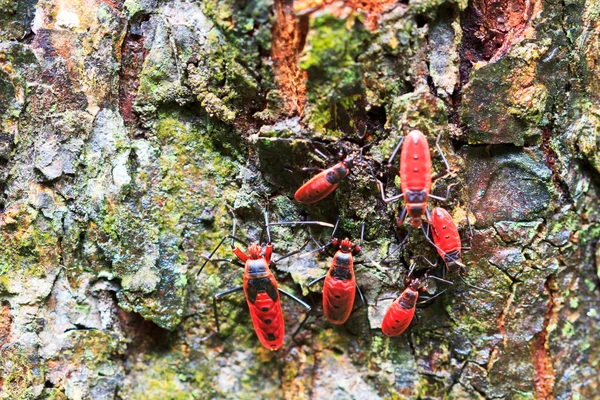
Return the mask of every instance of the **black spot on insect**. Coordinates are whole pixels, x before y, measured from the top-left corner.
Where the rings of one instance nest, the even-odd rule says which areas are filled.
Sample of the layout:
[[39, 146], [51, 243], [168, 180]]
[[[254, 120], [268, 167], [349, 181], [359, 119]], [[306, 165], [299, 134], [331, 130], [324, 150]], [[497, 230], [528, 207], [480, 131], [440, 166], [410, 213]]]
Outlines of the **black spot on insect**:
[[264, 320], [265, 324], [270, 325], [272, 322], [272, 320], [270, 319], [266, 319]]
[[337, 299], [340, 299], [342, 297], [339, 295], [335, 295], [333, 296]]
[[270, 341], [272, 341], [276, 340], [276, 338], [274, 334], [272, 333], [268, 333], [267, 335], [267, 339]]
[[334, 309], [338, 309], [341, 307], [339, 306], [334, 305], [333, 307]]
[[262, 306], [261, 311], [266, 312], [270, 309], [267, 307], [263, 307]]

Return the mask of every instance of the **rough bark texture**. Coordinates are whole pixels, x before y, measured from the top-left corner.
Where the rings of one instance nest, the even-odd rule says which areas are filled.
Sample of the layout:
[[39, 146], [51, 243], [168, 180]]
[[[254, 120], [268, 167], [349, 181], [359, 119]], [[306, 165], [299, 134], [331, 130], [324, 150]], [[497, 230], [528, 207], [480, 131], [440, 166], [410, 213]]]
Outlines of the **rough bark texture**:
[[[600, 3], [596, 0], [412, 0], [408, 1], [174, 0], [0, 0], [0, 399], [280, 398], [284, 399], [481, 398], [592, 399], [600, 394], [600, 61]], [[398, 292], [382, 266], [368, 261], [382, 258], [407, 231], [393, 228], [396, 207], [382, 203], [366, 168], [359, 166], [329, 199], [309, 207], [293, 202], [293, 191], [310, 175], [299, 168], [321, 166], [312, 149], [338, 151], [334, 141], [342, 137], [349, 152], [369, 143], [364, 160], [378, 173], [400, 137], [410, 128], [420, 128], [433, 141], [439, 132], [453, 172], [435, 185], [434, 194], [442, 195], [448, 185], [456, 183], [446, 204], [464, 233], [467, 217], [474, 225], [473, 248], [464, 255], [469, 282], [499, 293], [495, 295], [470, 289], [460, 280], [430, 307], [418, 311], [419, 321], [399, 338], [385, 338], [378, 327], [389, 302], [375, 299]], [[203, 258], [231, 228], [230, 208], [238, 217], [241, 237], [252, 242], [261, 236], [261, 210], [269, 197], [273, 219], [343, 219], [341, 234], [356, 238], [366, 220], [366, 239], [356, 277], [370, 305], [354, 313], [345, 326], [333, 326], [320, 317], [320, 286], [305, 287], [328, 267], [327, 254], [288, 258], [274, 269], [282, 286], [314, 303], [315, 315], [294, 345], [288, 337], [303, 316], [300, 307], [282, 298], [289, 334], [283, 351], [272, 353], [259, 346], [242, 296], [222, 300], [222, 333], [202, 342], [214, 329], [210, 297], [221, 290], [241, 283], [241, 270], [230, 263], [210, 264], [197, 276]], [[413, 232], [391, 275], [402, 277], [412, 256], [422, 254], [433, 260], [435, 252], [419, 232]], [[277, 255], [300, 247], [308, 237], [303, 229], [273, 228]], [[331, 231], [311, 231], [324, 242]], [[396, 193], [398, 183], [388, 179], [389, 194]], [[434, 169], [441, 170], [441, 158], [435, 153]], [[217, 255], [233, 257], [225, 245]]]

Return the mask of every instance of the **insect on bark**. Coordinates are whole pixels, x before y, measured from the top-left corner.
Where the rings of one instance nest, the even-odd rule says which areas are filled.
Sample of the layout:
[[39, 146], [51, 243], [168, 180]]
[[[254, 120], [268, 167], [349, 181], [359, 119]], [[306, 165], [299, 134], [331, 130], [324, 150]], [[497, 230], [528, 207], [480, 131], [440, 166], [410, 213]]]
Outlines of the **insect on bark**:
[[441, 197], [430, 194], [433, 181], [449, 173], [450, 167], [439, 145], [441, 134], [437, 136], [436, 146], [444, 162], [446, 170], [435, 176], [431, 177], [432, 167], [429, 144], [424, 134], [418, 130], [412, 130], [401, 140], [388, 160], [388, 165], [392, 166], [394, 158], [400, 149], [399, 170], [401, 194], [388, 198], [385, 195], [382, 181], [377, 180], [383, 202], [392, 202], [404, 197], [405, 204], [397, 220], [398, 226], [402, 225], [408, 216], [411, 227], [418, 228], [422, 226], [423, 214], [429, 219], [427, 205], [429, 197], [443, 202], [447, 199], [451, 185], [447, 189], [446, 197]]
[[324, 279], [323, 288], [323, 312], [328, 321], [334, 324], [342, 324], [346, 322], [352, 313], [355, 299], [355, 294], [358, 292], [361, 302], [361, 308], [365, 303], [364, 297], [357, 284], [354, 271], [354, 257], [360, 252], [364, 234], [364, 223], [362, 226], [360, 244], [354, 244], [347, 238], [340, 240], [333, 237], [339, 224], [339, 218], [332, 234], [332, 240], [326, 245], [316, 250], [321, 250], [328, 246], [333, 246], [336, 250], [329, 269], [326, 275], [316, 279], [308, 284], [309, 287]]
[[[253, 326], [259, 340], [264, 347], [270, 350], [277, 350], [283, 345], [285, 329], [279, 293], [286, 295], [309, 311], [311, 307], [306, 303], [278, 287], [277, 282], [270, 268], [272, 264], [271, 258], [273, 253], [267, 213], [265, 211], [265, 225], [268, 241], [264, 250], [258, 242], [248, 246], [245, 242], [235, 236], [237, 221], [233, 217], [233, 231], [231, 235], [225, 236], [207, 258], [197, 274], [198, 276], [209, 261], [217, 262], [223, 261], [242, 266], [237, 261], [228, 259], [213, 259], [212, 257], [226, 240], [230, 239], [231, 250], [243, 264], [244, 270], [244, 276], [243, 285], [232, 288], [215, 294], [213, 298], [213, 308], [215, 320], [216, 331], [203, 339], [207, 339], [220, 331], [217, 301], [227, 295], [243, 290], [250, 313]], [[241, 250], [235, 246], [235, 240], [247, 246], [248, 255]], [[278, 261], [297, 253], [296, 251], [283, 256]]]
[[[393, 302], [388, 309], [382, 321], [382, 332], [387, 336], [397, 336], [403, 333], [410, 325], [414, 317], [418, 299], [419, 299], [419, 292], [426, 290], [428, 280], [432, 278], [446, 283], [451, 285], [453, 283], [434, 276], [430, 276], [426, 273], [423, 278], [419, 278], [411, 279], [416, 264], [413, 264], [405, 281], [405, 288], [400, 295]], [[430, 297], [421, 296], [421, 300], [426, 299], [422, 304], [439, 296], [447, 290], [445, 289]], [[377, 299], [379, 300], [394, 299], [394, 297]]]
[[[442, 277], [445, 277], [447, 272], [456, 272], [460, 279], [469, 287], [495, 295], [500, 295], [497, 293], [471, 284], [466, 281], [463, 276], [468, 272], [466, 266], [462, 261], [462, 250], [467, 250], [472, 247], [463, 246], [461, 238], [457, 227], [451, 215], [444, 208], [438, 207], [431, 212], [428, 222], [433, 240], [432, 242], [427, 231], [422, 226], [422, 229], [428, 241], [433, 245], [444, 262], [445, 266], [442, 271]], [[469, 233], [469, 241], [473, 234]], [[469, 221], [467, 212], [467, 223]], [[428, 261], [433, 267], [435, 265]], [[469, 224], [469, 231], [470, 233], [470, 222]]]
[[354, 161], [352, 157], [347, 157], [342, 161], [329, 168], [322, 171], [313, 177], [299, 188], [295, 193], [294, 197], [296, 201], [305, 204], [313, 204], [325, 198], [335, 191], [341, 180], [345, 178], [349, 174], [351, 169], [354, 165]]

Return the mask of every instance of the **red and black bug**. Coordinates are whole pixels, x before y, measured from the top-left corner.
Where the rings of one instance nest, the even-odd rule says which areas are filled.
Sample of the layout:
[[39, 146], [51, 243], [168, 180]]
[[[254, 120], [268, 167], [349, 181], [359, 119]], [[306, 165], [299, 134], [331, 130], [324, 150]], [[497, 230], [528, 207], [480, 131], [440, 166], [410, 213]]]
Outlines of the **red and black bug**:
[[430, 216], [429, 222], [433, 239], [433, 243], [438, 253], [443, 260], [450, 271], [455, 271], [458, 267], [461, 273], [466, 273], [466, 267], [462, 262], [461, 250], [471, 248], [469, 247], [463, 247], [461, 238], [459, 234], [458, 229], [451, 215], [445, 209], [438, 207], [433, 210]]
[[401, 140], [390, 157], [387, 165], [391, 166], [396, 155], [401, 148], [399, 167], [400, 184], [402, 193], [386, 199], [382, 182], [377, 180], [382, 199], [386, 202], [391, 202], [404, 197], [405, 205], [397, 221], [398, 225], [403, 224], [407, 216], [410, 218], [411, 227], [419, 228], [422, 224], [422, 216], [428, 214], [427, 204], [429, 197], [441, 201], [446, 201], [451, 186], [448, 186], [446, 197], [440, 197], [430, 194], [432, 181], [448, 174], [450, 170], [448, 163], [439, 145], [441, 133], [436, 140], [436, 146], [444, 162], [446, 170], [434, 177], [431, 176], [432, 168], [429, 145], [424, 134], [418, 130], [412, 130]]
[[[429, 278], [433, 278], [452, 285], [452, 283], [443, 279], [433, 276], [426, 275], [422, 278], [411, 278], [415, 265], [413, 265], [405, 281], [405, 288], [389, 307], [382, 321], [382, 332], [387, 336], [397, 336], [403, 333], [409, 326], [413, 319], [417, 305], [417, 301], [419, 298], [419, 292], [423, 291], [427, 289], [427, 283]], [[446, 288], [435, 295], [430, 297], [426, 297], [425, 302], [429, 301], [445, 292]], [[393, 298], [383, 298], [378, 300], [392, 299]], [[421, 297], [422, 301], [425, 297]]]
[[305, 183], [295, 192], [294, 198], [299, 202], [305, 204], [313, 204], [323, 199], [335, 191], [341, 180], [345, 178], [349, 174], [351, 169], [354, 165], [354, 160], [351, 156], [346, 158], [333, 166], [320, 172]]
[[382, 332], [387, 336], [397, 336], [403, 333], [408, 327], [412, 321], [415, 313], [417, 301], [419, 296], [420, 282], [418, 279], [413, 279], [410, 283], [404, 290], [398, 298], [396, 298], [387, 311], [382, 321]]
[[[280, 301], [279, 293], [283, 293], [305, 308], [308, 312], [312, 308], [306, 303], [278, 287], [277, 282], [270, 268], [273, 249], [271, 241], [267, 212], [265, 212], [265, 227], [268, 241], [263, 252], [263, 248], [258, 242], [249, 246], [235, 236], [237, 222], [234, 216], [233, 221], [233, 234], [224, 237], [208, 257], [198, 272], [199, 275], [208, 261], [225, 261], [236, 264], [235, 260], [211, 259], [215, 253], [226, 240], [230, 238], [231, 250], [244, 264], [244, 278], [243, 285], [216, 294], [213, 298], [213, 309], [215, 318], [216, 334], [220, 331], [218, 316], [217, 301], [228, 294], [243, 290], [247, 301], [254, 329], [262, 345], [267, 349], [276, 350], [282, 346], [284, 339], [284, 321]], [[247, 246], [248, 251], [247, 255], [234, 244], [235, 240]], [[277, 262], [298, 252], [298, 250], [278, 259]]]
[[[462, 245], [462, 240], [452, 217], [445, 209], [438, 207], [431, 212], [429, 220], [429, 225], [433, 241], [429, 238], [429, 233], [422, 226], [422, 229], [428, 241], [433, 245], [444, 262], [445, 266], [442, 270], [442, 277], [446, 277], [446, 272], [456, 272], [460, 279], [469, 287], [495, 295], [499, 295], [498, 293], [470, 284], [464, 279], [463, 275], [467, 273], [466, 265], [462, 262], [462, 250], [467, 250], [472, 247]], [[472, 234], [467, 211], [467, 221], [469, 228], [469, 235], [468, 240], [471, 240]], [[425, 258], [421, 257], [434, 267], [438, 266], [436, 261], [435, 265]]]
[[332, 234], [332, 240], [326, 245], [321, 247], [319, 250], [331, 245], [337, 249], [334, 255], [329, 269], [326, 275], [316, 279], [308, 284], [309, 287], [324, 279], [323, 290], [323, 308], [324, 314], [328, 321], [334, 324], [342, 324], [347, 321], [353, 309], [356, 291], [358, 292], [361, 302], [361, 308], [365, 303], [364, 297], [357, 284], [354, 272], [354, 257], [360, 252], [364, 234], [364, 223], [362, 228], [360, 245], [354, 244], [347, 238], [340, 240], [333, 237], [339, 224], [339, 218]]

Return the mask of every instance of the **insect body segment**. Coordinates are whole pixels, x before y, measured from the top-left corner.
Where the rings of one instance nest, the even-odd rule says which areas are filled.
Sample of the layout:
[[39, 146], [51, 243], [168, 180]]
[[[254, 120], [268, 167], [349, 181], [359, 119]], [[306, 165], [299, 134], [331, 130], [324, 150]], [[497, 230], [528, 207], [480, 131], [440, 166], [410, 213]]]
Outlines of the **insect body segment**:
[[[213, 298], [213, 309], [217, 334], [220, 330], [217, 301], [226, 295], [243, 290], [246, 298], [250, 313], [253, 327], [262, 345], [266, 348], [272, 350], [277, 350], [283, 345], [285, 329], [279, 293], [283, 293], [309, 311], [312, 307], [289, 293], [279, 288], [274, 275], [270, 269], [272, 255], [273, 251], [269, 228], [268, 216], [265, 211], [265, 225], [268, 241], [263, 252], [262, 246], [258, 243], [251, 244], [247, 247], [248, 255], [233, 244], [237, 241], [246, 244], [241, 240], [235, 237], [236, 219], [233, 219], [233, 233], [223, 238], [217, 246], [206, 259], [205, 263], [200, 268], [197, 275], [201, 273], [208, 261], [226, 261], [233, 264], [240, 265], [236, 260], [216, 259], [212, 258], [217, 251], [226, 240], [230, 238], [231, 250], [244, 264], [244, 274], [243, 285], [217, 293]], [[281, 260], [298, 252], [296, 251], [279, 258]], [[205, 339], [211, 337], [215, 333], [208, 335]], [[302, 327], [306, 319], [301, 323]]]
[[409, 286], [407, 286], [400, 296], [395, 300], [387, 311], [382, 322], [382, 332], [387, 336], [397, 336], [403, 333], [409, 326], [414, 316], [417, 302], [419, 295], [419, 280], [413, 280]]
[[[254, 329], [262, 345], [267, 348], [273, 350], [277, 350], [282, 346], [284, 338], [284, 322], [281, 307], [277, 283], [273, 274], [269, 269], [270, 257], [272, 247], [268, 243], [264, 258], [261, 253], [261, 248], [259, 244], [254, 244], [249, 247], [248, 252], [250, 256], [246, 259], [245, 263], [244, 282], [243, 286]], [[240, 250], [236, 248], [233, 252], [237, 254]]]
[[346, 177], [349, 173], [354, 164], [353, 158], [350, 157], [329, 168], [320, 172], [299, 188], [296, 192], [294, 196], [297, 201], [304, 204], [310, 204], [315, 203], [323, 199], [332, 193], [337, 187], [340, 181]]
[[466, 272], [461, 257], [462, 244], [458, 229], [451, 215], [445, 209], [438, 207], [433, 210], [429, 222], [432, 228], [433, 241], [438, 253], [451, 271], [459, 267], [463, 273]]
[[375, 178], [380, 190], [382, 199], [386, 202], [391, 202], [404, 197], [405, 205], [397, 221], [398, 225], [403, 224], [406, 218], [410, 219], [411, 228], [418, 228], [422, 226], [422, 218], [424, 214], [429, 220], [429, 213], [427, 206], [429, 198], [445, 201], [452, 185], [448, 186], [446, 197], [440, 197], [430, 194], [432, 181], [446, 175], [450, 169], [446, 159], [439, 145], [440, 134], [436, 141], [436, 146], [444, 162], [446, 170], [432, 178], [432, 165], [429, 144], [424, 134], [418, 130], [411, 130], [398, 144], [389, 159], [388, 165], [391, 169], [396, 154], [400, 151], [399, 163], [400, 167], [398, 172], [400, 179], [401, 194], [387, 198], [384, 192], [383, 183]]
[[332, 241], [334, 246], [339, 246], [337, 251], [334, 256], [329, 270], [325, 278], [323, 288], [323, 307], [324, 313], [328, 321], [334, 324], [342, 324], [346, 322], [351, 314], [354, 303], [356, 291], [356, 281], [354, 273], [354, 264], [353, 257], [361, 250], [358, 245], [354, 246], [347, 237], [338, 244], [337, 238]]
[[418, 130], [412, 130], [405, 138], [402, 144], [402, 148], [400, 158], [400, 183], [403, 196], [405, 200], [405, 207], [401, 214], [398, 223], [403, 223], [407, 215], [409, 216], [411, 225], [416, 228], [421, 227], [422, 216], [425, 212], [427, 208], [427, 202], [431, 186], [431, 172], [432, 166], [429, 146], [426, 138], [422, 132]]

